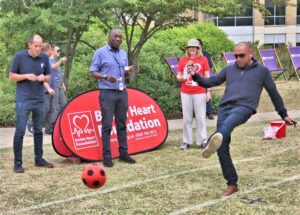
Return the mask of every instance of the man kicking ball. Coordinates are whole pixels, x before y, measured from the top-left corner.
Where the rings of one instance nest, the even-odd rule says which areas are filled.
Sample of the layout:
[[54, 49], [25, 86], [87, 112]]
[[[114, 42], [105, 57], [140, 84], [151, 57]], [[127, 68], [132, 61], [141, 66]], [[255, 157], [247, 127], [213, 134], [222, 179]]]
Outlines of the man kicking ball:
[[265, 88], [269, 95], [276, 110], [282, 119], [289, 125], [296, 123], [293, 119], [289, 117], [285, 108], [282, 98], [277, 89], [270, 72], [266, 67], [260, 64], [257, 60], [253, 58], [253, 53], [249, 42], [242, 42], [236, 45], [234, 55], [236, 59], [235, 64], [226, 66], [221, 72], [216, 75], [209, 78], [200, 77], [193, 69], [189, 71], [194, 81], [195, 81], [201, 86], [208, 88], [219, 85], [226, 81], [226, 87], [225, 92], [220, 103], [218, 111], [217, 128], [214, 134], [209, 138], [206, 146], [202, 153], [203, 158], [209, 158], [216, 150], [217, 152], [222, 170], [223, 176], [227, 182], [227, 188], [222, 194], [222, 196], [229, 196], [238, 191], [238, 177], [230, 155], [230, 150], [229, 145], [231, 141], [231, 133], [234, 128], [246, 122], [256, 112], [263, 87]]

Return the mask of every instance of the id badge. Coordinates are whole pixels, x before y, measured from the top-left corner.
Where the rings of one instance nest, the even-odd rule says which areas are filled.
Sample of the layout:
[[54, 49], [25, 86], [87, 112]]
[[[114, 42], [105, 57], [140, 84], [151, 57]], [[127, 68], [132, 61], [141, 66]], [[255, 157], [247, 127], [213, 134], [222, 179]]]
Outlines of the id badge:
[[123, 83], [124, 82], [120, 82], [119, 85], [119, 90], [122, 91], [123, 91], [124, 88]]

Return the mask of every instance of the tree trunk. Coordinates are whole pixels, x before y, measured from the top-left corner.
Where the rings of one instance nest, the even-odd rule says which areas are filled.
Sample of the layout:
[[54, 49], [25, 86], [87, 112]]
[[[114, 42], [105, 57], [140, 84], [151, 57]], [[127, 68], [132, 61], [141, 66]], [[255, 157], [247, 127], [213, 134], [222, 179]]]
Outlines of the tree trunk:
[[140, 64], [139, 57], [140, 59], [140, 55], [139, 53], [137, 54], [136, 55], [132, 57], [131, 61], [133, 66], [134, 64], [134, 71], [130, 77], [130, 82], [134, 80], [136, 76], [137, 73], [138, 75], [140, 68]]
[[66, 87], [68, 87], [68, 85], [70, 77], [72, 63], [73, 59], [72, 46], [73, 35], [74, 29], [70, 29], [69, 27], [68, 32], [68, 34], [66, 47], [65, 52], [66, 56], [68, 59], [65, 65], [64, 78]]
[[[67, 87], [69, 82], [72, 68], [73, 56], [75, 56], [76, 49], [79, 42], [81, 38], [81, 34], [77, 32], [73, 29], [69, 29], [68, 34], [68, 36], [66, 48], [66, 56], [68, 59], [65, 65], [65, 69], [64, 78], [66, 87]], [[73, 41], [73, 36], [75, 39], [75, 41]]]

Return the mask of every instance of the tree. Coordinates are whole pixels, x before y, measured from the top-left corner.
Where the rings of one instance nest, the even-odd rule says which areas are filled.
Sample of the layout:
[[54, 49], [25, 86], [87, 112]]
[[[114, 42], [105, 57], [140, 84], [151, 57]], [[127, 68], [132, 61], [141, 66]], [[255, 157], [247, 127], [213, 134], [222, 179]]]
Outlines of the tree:
[[[68, 58], [65, 68], [64, 76], [66, 84], [68, 84], [72, 67], [72, 64], [78, 43], [81, 42], [90, 45], [86, 42], [81, 40], [82, 34], [87, 31], [92, 19], [94, 13], [99, 14], [102, 7], [101, 1], [95, 0], [83, 0], [79, 1], [73, 0], [66, 0], [62, 1], [54, 0], [42, 0], [38, 1], [34, 0], [28, 0], [24, 1], [16, 0], [3, 0], [0, 2], [1, 12], [1, 27], [2, 31], [0, 37], [10, 53], [10, 56], [18, 50], [22, 49], [27, 47], [27, 40], [33, 33], [37, 33], [41, 34], [45, 41], [63, 46], [64, 53]], [[102, 16], [102, 21], [109, 19], [103, 16]]]
[[[66, 84], [68, 84], [72, 67], [73, 59], [76, 53], [77, 44], [81, 42], [94, 49], [93, 45], [86, 41], [81, 40], [83, 33], [88, 30], [94, 16], [101, 20], [102, 25], [98, 25], [105, 31], [120, 25], [124, 30], [126, 44], [130, 63], [137, 65], [137, 72], [139, 69], [139, 58], [142, 47], [155, 33], [163, 29], [173, 28], [175, 26], [185, 26], [195, 20], [183, 14], [189, 9], [216, 15], [227, 15], [234, 14], [243, 8], [242, 6], [252, 5], [257, 8], [265, 14], [265, 9], [259, 0], [162, 0], [80, 0], [0, 0], [0, 6], [1, 30], [0, 38], [6, 49], [8, 56], [20, 49], [26, 47], [26, 40], [32, 33], [40, 33], [46, 41], [64, 46], [65, 54], [69, 59], [65, 67], [65, 78]], [[290, 0], [272, 0], [279, 4], [283, 3], [287, 4]]]
[[[123, 27], [125, 34], [125, 40], [128, 52], [129, 62], [135, 65], [139, 68], [139, 58], [142, 47], [147, 41], [150, 38], [157, 32], [164, 29], [172, 28], [176, 26], [185, 26], [194, 21], [191, 17], [185, 16], [185, 12], [189, 9], [202, 12], [221, 16], [234, 14], [238, 11], [243, 10], [244, 6], [250, 5], [256, 8], [265, 14], [266, 11], [264, 5], [261, 4], [259, 0], [212, 0], [150, 0], [146, 1], [142, 0], [111, 0], [107, 3], [107, 7], [112, 9], [119, 23]], [[138, 35], [138, 40], [134, 40], [134, 35]], [[280, 3], [289, 1], [276, 0]], [[98, 14], [99, 19], [101, 19], [101, 14]]]

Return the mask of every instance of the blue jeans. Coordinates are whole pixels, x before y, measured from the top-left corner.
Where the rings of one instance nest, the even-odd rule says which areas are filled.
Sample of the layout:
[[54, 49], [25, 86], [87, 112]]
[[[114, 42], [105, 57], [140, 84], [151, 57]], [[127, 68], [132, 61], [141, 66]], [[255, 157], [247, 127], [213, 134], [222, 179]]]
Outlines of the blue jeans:
[[[44, 93], [44, 101], [45, 109], [44, 114], [45, 114], [44, 118], [45, 126], [45, 133], [49, 133], [48, 134], [53, 132], [53, 118], [52, 120], [53, 109], [51, 103], [52, 105], [52, 98], [53, 96], [47, 92], [48, 93]], [[29, 119], [27, 123], [27, 126], [32, 127], [33, 125], [33, 123], [31, 119]]]
[[44, 101], [27, 101], [23, 102], [16, 102], [15, 108], [16, 114], [16, 128], [13, 141], [14, 157], [15, 155], [14, 161], [15, 165], [22, 165], [22, 158], [23, 138], [25, 133], [26, 127], [26, 123], [27, 123], [30, 112], [32, 112], [32, 116], [34, 135], [34, 147], [35, 161], [38, 162], [42, 160], [43, 152], [43, 134], [42, 127], [44, 119]]
[[128, 105], [128, 96], [126, 90], [122, 91], [106, 90], [100, 90], [100, 95], [99, 100], [101, 108], [102, 116], [102, 127], [101, 134], [102, 132], [103, 155], [103, 159], [111, 159], [111, 154], [110, 139], [112, 127], [113, 116], [115, 116], [115, 120], [117, 133], [117, 137], [119, 145], [119, 150], [120, 156], [126, 155], [128, 150], [126, 125]]
[[238, 177], [230, 155], [230, 149], [229, 145], [231, 141], [231, 133], [234, 128], [244, 123], [252, 116], [253, 112], [250, 108], [242, 106], [235, 106], [227, 105], [229, 106], [220, 107], [218, 113], [217, 128], [217, 132], [220, 132], [223, 136], [222, 146], [218, 150], [218, 154], [219, 160], [222, 170], [223, 176], [227, 181], [227, 185], [237, 185]]

